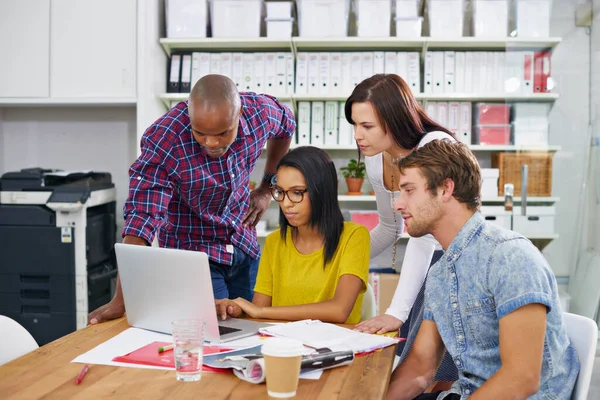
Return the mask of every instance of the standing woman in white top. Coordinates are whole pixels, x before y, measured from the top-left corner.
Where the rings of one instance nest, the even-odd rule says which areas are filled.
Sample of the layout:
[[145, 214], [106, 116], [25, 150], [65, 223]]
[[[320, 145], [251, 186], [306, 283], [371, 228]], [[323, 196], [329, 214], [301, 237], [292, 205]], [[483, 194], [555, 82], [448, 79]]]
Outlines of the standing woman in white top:
[[[379, 223], [371, 232], [371, 259], [377, 256], [388, 258], [391, 269], [395, 269], [400, 262], [396, 257], [398, 240], [403, 231], [403, 221], [401, 215], [394, 210], [393, 203], [398, 196], [399, 172], [397, 165], [398, 160], [417, 148], [433, 140], [444, 139], [455, 140], [454, 135], [427, 116], [404, 80], [395, 74], [377, 74], [363, 81], [356, 86], [345, 105], [346, 120], [354, 126], [354, 136], [361, 151], [364, 155], [367, 174], [376, 196]], [[423, 237], [409, 239], [402, 264], [402, 273], [391, 304], [385, 314], [362, 322], [356, 326], [357, 330], [373, 333], [383, 333], [400, 329], [407, 319], [427, 274], [434, 251], [442, 248], [430, 234]], [[421, 321], [411, 321], [411, 325], [416, 323], [420, 325]]]

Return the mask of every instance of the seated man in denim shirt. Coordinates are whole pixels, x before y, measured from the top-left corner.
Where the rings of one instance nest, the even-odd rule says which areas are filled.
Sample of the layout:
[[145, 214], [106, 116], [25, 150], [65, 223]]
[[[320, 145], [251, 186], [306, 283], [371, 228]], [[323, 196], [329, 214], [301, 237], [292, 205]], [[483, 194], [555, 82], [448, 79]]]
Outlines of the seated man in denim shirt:
[[[579, 371], [578, 357], [567, 335], [560, 307], [555, 277], [541, 253], [522, 235], [486, 222], [479, 212], [481, 175], [477, 160], [464, 144], [440, 140], [431, 142], [399, 161], [401, 192], [394, 205], [401, 213], [411, 236], [433, 235], [445, 250], [445, 254], [430, 270], [426, 283], [424, 319], [410, 354], [393, 374], [387, 395], [387, 399], [527, 399], [570, 399]], [[430, 383], [446, 349], [459, 369], [459, 378], [449, 391], [421, 395]]]

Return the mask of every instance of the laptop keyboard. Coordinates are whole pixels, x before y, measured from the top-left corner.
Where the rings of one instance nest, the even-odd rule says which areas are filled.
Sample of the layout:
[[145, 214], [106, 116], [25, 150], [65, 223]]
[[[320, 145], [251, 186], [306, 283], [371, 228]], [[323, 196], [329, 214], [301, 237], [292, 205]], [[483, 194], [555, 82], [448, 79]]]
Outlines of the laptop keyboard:
[[234, 328], [230, 327], [220, 326], [219, 324], [219, 334], [222, 335], [228, 334], [241, 331], [241, 329]]

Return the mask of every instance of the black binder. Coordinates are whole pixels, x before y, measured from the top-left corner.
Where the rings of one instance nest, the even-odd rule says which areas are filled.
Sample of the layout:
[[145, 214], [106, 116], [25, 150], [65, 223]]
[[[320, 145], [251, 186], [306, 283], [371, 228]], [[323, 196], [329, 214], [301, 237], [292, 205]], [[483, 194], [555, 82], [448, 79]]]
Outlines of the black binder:
[[181, 71], [181, 54], [173, 54], [170, 60], [169, 70], [168, 74], [167, 85], [167, 93], [178, 93], [180, 90], [180, 85], [181, 79], [180, 81]]

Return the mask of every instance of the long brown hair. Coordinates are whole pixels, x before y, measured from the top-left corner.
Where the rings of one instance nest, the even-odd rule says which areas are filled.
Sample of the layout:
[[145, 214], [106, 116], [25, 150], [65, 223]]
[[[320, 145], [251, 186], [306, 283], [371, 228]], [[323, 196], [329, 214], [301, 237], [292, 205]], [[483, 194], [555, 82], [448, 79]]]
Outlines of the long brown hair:
[[444, 132], [456, 139], [455, 135], [437, 123], [427, 115], [415, 98], [406, 82], [399, 76], [395, 74], [377, 74], [364, 80], [356, 86], [345, 104], [345, 115], [348, 122], [353, 125], [352, 114], [352, 104], [357, 103], [370, 102], [373, 106], [381, 126], [392, 135], [394, 142], [403, 149], [411, 150], [415, 148], [423, 137], [429, 132], [438, 131]]

